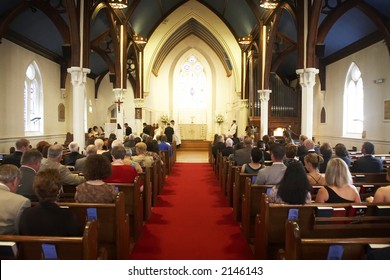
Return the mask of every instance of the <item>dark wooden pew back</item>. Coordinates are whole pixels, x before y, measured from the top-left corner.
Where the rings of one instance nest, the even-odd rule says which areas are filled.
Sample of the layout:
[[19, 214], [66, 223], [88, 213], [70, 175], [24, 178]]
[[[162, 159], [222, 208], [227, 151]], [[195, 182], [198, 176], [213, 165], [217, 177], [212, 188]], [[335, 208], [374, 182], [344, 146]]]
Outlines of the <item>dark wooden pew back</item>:
[[125, 210], [129, 215], [130, 224], [129, 222], [130, 231], [130, 240], [134, 242], [138, 241], [140, 237], [142, 232], [143, 222], [143, 195], [140, 190], [140, 178], [138, 175], [135, 179], [134, 183], [109, 183], [109, 185], [114, 185], [112, 186], [117, 187], [119, 192], [123, 192], [125, 197]]
[[95, 260], [99, 258], [98, 253], [98, 236], [97, 221], [88, 221], [85, 226], [84, 232], [82, 237], [64, 237], [42, 236], [32, 236], [10, 235], [0, 235], [0, 241], [16, 242], [18, 246], [18, 250], [17, 259], [26, 260], [37, 260], [44, 259], [44, 256], [42, 248], [42, 244], [51, 244], [55, 246], [58, 259], [65, 260]]
[[[277, 258], [277, 252], [280, 248], [284, 248], [285, 236], [285, 222], [288, 218], [289, 209], [297, 209], [299, 213], [298, 221], [302, 236], [310, 238], [314, 238], [321, 237], [325, 238], [342, 237], [390, 237], [390, 216], [376, 216], [377, 206], [381, 204], [375, 204], [363, 203], [359, 204], [355, 203], [349, 203], [327, 204], [315, 203], [303, 205], [298, 205], [276, 204], [269, 203], [267, 196], [263, 194], [260, 200], [260, 213], [256, 216], [254, 250], [256, 259], [273, 259]], [[315, 217], [317, 206], [327, 206], [337, 208], [344, 207], [348, 213], [351, 205], [363, 205], [367, 206], [367, 213], [362, 217]]]
[[255, 174], [245, 173], [241, 173], [241, 168], [236, 168], [238, 169], [235, 169], [234, 181], [233, 190], [233, 214], [234, 218], [237, 222], [241, 222], [242, 212], [241, 214], [242, 208], [242, 197], [244, 193], [245, 186], [245, 182], [246, 178], [252, 178], [252, 177], [257, 175], [257, 173]]
[[100, 248], [104, 248], [108, 255], [108, 259], [126, 259], [129, 254], [130, 241], [129, 226], [129, 216], [125, 208], [125, 195], [123, 192], [119, 192], [116, 197], [115, 203], [57, 203], [61, 207], [67, 207], [73, 212], [82, 225], [88, 223], [88, 209], [92, 208], [96, 209], [98, 230], [98, 242]]
[[[365, 238], [357, 237], [335, 238], [302, 238], [300, 228], [298, 222], [294, 221], [286, 221], [286, 234], [284, 258], [290, 260], [321, 260], [328, 259], [329, 247], [333, 245], [342, 245], [342, 250], [341, 259], [355, 260], [364, 259], [366, 258], [366, 254], [369, 249], [369, 244], [390, 244], [390, 237], [363, 237]], [[330, 254], [329, 259], [333, 258]]]
[[241, 230], [247, 242], [251, 243], [254, 236], [255, 228], [255, 219], [260, 210], [260, 198], [263, 193], [265, 193], [273, 187], [273, 185], [260, 185], [252, 184], [252, 177], [246, 177], [245, 184], [244, 193], [242, 197], [242, 209], [241, 214], [242, 212], [241, 223]]

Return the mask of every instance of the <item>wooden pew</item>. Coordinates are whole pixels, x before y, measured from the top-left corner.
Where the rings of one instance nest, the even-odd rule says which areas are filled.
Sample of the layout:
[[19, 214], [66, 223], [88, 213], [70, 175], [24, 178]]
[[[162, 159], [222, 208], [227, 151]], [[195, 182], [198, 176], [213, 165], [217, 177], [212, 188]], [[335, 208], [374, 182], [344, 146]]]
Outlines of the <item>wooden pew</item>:
[[143, 184], [143, 192], [142, 197], [143, 195], [143, 217], [144, 221], [146, 221], [150, 218], [151, 214], [152, 206], [152, 190], [151, 171], [152, 167], [145, 167], [143, 168], [144, 172], [137, 174], [140, 176], [142, 184]]
[[239, 166], [235, 166], [235, 162], [233, 161], [229, 161], [228, 166], [227, 178], [226, 187], [227, 198], [229, 206], [233, 207], [233, 187], [235, 179], [236, 169], [241, 167]]
[[212, 152], [212, 142], [209, 142], [208, 145], [208, 160], [210, 164], [214, 167], [214, 158]]
[[88, 214], [87, 212], [89, 208], [96, 208], [98, 226], [98, 238], [99, 248], [103, 248], [107, 253], [109, 259], [127, 259], [129, 254], [130, 238], [129, 216], [125, 209], [125, 195], [123, 192], [119, 192], [116, 197], [115, 203], [58, 203], [59, 206], [69, 208], [75, 215], [81, 224], [84, 224], [88, 222]]
[[271, 189], [274, 185], [260, 185], [252, 184], [252, 177], [246, 177], [245, 180], [244, 193], [242, 197], [241, 226], [241, 230], [247, 242], [251, 243], [254, 236], [255, 230], [255, 219], [260, 210], [260, 198], [262, 194], [267, 192], [267, 190]]
[[11, 235], [0, 235], [0, 241], [15, 242], [18, 244], [18, 250], [17, 259], [26, 260], [39, 260], [44, 258], [42, 248], [42, 244], [53, 244], [55, 247], [58, 259], [63, 260], [94, 260], [99, 259], [98, 250], [98, 226], [96, 221], [88, 221], [85, 226], [84, 232], [82, 237], [73, 237], [33, 236]]
[[159, 151], [160, 157], [164, 163], [165, 170], [165, 174], [168, 175], [169, 175], [171, 170], [172, 164], [172, 160], [169, 151]]
[[245, 183], [246, 178], [253, 178], [251, 177], [258, 175], [254, 173], [241, 173], [241, 167], [235, 169], [234, 181], [233, 190], [233, 214], [234, 218], [237, 222], [241, 222], [242, 212], [241, 214], [242, 208], [242, 197], [244, 193]]
[[216, 169], [217, 173], [216, 172], [217, 180], [218, 178], [220, 185], [221, 183], [222, 177], [223, 161], [223, 157], [221, 152], [218, 152], [217, 155], [217, 171]]
[[286, 233], [284, 258], [288, 260], [320, 260], [327, 259], [330, 245], [343, 245], [343, 250], [342, 259], [355, 260], [364, 259], [366, 254], [367, 248], [369, 244], [390, 244], [390, 237], [370, 237], [360, 238], [356, 237], [342, 238], [302, 238], [300, 228], [298, 222], [294, 221], [286, 221]]
[[387, 178], [387, 174], [384, 172], [380, 173], [351, 173], [352, 177], [354, 183], [382, 183], [386, 182], [389, 183], [386, 178]]
[[221, 188], [222, 191], [225, 196], [227, 195], [226, 188], [227, 181], [228, 165], [229, 161], [227, 157], [223, 157], [222, 159], [221, 172], [220, 180]]
[[[299, 213], [299, 218], [298, 220], [301, 232], [306, 237], [311, 238], [324, 237], [322, 238], [349, 237], [390, 237], [390, 216], [376, 216], [376, 207], [382, 204], [364, 203], [343, 203], [331, 204], [315, 203], [303, 205], [274, 204], [269, 203], [267, 195], [263, 194], [260, 200], [260, 211], [256, 218], [254, 245], [255, 259], [276, 259], [278, 250], [284, 248], [285, 236], [285, 224], [290, 209], [297, 209]], [[348, 210], [353, 205], [363, 205], [367, 206], [367, 212], [364, 217], [316, 217], [314, 214], [318, 206], [343, 207]], [[340, 222], [354, 222], [346, 224], [340, 224]]]
[[110, 183], [108, 184], [117, 187], [119, 192], [124, 192], [125, 198], [125, 211], [129, 214], [129, 218], [130, 222], [129, 224], [130, 232], [130, 242], [137, 242], [141, 236], [143, 224], [143, 195], [140, 189], [140, 178], [141, 177], [137, 176], [133, 184], [125, 183]]
[[159, 193], [160, 186], [159, 185], [161, 181], [160, 182], [161, 171], [160, 173], [161, 165], [161, 161], [159, 160], [155, 160], [152, 167], [151, 174], [152, 192], [152, 206], [155, 206], [157, 201], [157, 197]]

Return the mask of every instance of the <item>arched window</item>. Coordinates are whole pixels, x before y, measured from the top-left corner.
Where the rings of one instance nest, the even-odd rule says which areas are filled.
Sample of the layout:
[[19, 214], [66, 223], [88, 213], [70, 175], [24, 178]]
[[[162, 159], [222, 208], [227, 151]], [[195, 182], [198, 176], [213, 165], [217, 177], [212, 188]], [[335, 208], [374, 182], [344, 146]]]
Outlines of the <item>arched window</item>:
[[43, 101], [42, 86], [41, 75], [37, 65], [34, 61], [27, 67], [24, 86], [24, 127], [26, 135], [32, 135], [43, 134]]
[[179, 76], [179, 86], [180, 92], [179, 99], [179, 103], [182, 108], [202, 109], [206, 107], [206, 88], [207, 80], [203, 65], [201, 63], [194, 55], [192, 55], [182, 64]]
[[346, 79], [344, 93], [344, 127], [343, 132], [346, 137], [362, 137], [363, 127], [364, 114], [363, 107], [364, 97], [363, 86], [363, 82], [360, 70], [358, 66], [354, 63], [352, 63], [347, 74]]

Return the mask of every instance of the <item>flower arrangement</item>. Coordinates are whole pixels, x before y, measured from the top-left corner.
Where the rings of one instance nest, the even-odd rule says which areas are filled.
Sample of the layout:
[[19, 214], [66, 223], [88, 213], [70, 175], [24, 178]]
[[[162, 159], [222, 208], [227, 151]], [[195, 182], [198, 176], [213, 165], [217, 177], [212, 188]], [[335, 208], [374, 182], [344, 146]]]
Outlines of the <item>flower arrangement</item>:
[[220, 124], [224, 122], [224, 118], [223, 115], [219, 114], [217, 115], [216, 116], [216, 121], [219, 125]]
[[169, 117], [168, 116], [164, 114], [165, 115], [161, 115], [160, 120], [161, 122], [165, 124], [168, 123], [169, 119]]

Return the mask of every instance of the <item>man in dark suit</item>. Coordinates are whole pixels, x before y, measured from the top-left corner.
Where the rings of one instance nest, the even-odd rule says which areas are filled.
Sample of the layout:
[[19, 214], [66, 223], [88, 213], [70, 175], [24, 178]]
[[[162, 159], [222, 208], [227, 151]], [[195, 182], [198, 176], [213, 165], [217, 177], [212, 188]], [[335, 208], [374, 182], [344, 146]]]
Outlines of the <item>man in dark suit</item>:
[[132, 134], [132, 128], [127, 124], [129, 123], [124, 123], [125, 129], [125, 135], [128, 136], [131, 134]]
[[77, 159], [79, 159], [85, 157], [85, 156], [80, 154], [79, 151], [79, 146], [77, 142], [73, 141], [69, 144], [68, 148], [70, 153], [65, 155], [63, 159], [63, 164], [67, 166], [74, 166]]
[[16, 141], [15, 145], [16, 149], [15, 152], [7, 156], [3, 159], [2, 164], [12, 164], [18, 167], [22, 166], [21, 165], [21, 160], [22, 156], [25, 151], [29, 150], [29, 144], [30, 144], [29, 140], [25, 139], [26, 138], [22, 138], [17, 141]]
[[37, 149], [33, 149], [26, 151], [23, 155], [21, 159], [21, 168], [20, 166], [21, 176], [20, 184], [16, 193], [28, 198], [32, 201], [39, 201], [33, 188], [33, 184], [36, 174], [40, 168], [41, 165], [42, 155]]
[[222, 151], [225, 147], [224, 138], [222, 135], [218, 135], [217, 137], [217, 141], [212, 148], [212, 153], [215, 159], [217, 158], [218, 153]]
[[229, 160], [231, 160], [235, 161], [237, 166], [240, 166], [244, 164], [245, 163], [250, 163], [251, 161], [251, 153], [253, 141], [251, 137], [247, 136], [245, 136], [243, 142], [244, 147], [237, 150], [232, 154], [229, 156]]
[[362, 146], [361, 151], [364, 156], [363, 156], [355, 161], [352, 166], [351, 171], [355, 173], [359, 172], [368, 173], [378, 173], [383, 172], [383, 164], [381, 160], [376, 158], [373, 156], [375, 147], [374, 146], [371, 142], [364, 142]]
[[152, 133], [152, 126], [150, 125], [145, 124], [147, 123], [143, 123], [143, 133], [148, 135], [150, 136], [154, 136], [150, 133]]
[[167, 123], [167, 127], [165, 128], [164, 133], [167, 137], [167, 141], [170, 143], [172, 143], [173, 139], [174, 130], [170, 125], [170, 123]]

